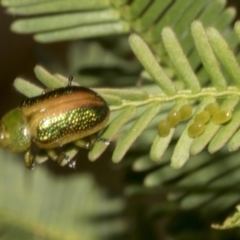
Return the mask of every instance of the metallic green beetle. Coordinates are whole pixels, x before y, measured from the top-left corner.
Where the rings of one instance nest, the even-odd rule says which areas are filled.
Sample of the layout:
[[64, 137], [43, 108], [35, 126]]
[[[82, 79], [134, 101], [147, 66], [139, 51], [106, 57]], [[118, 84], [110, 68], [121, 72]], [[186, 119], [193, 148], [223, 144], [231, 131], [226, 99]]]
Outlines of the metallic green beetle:
[[[60, 88], [45, 92], [41, 95], [24, 100], [21, 106], [6, 113], [1, 120], [0, 125], [0, 147], [5, 147], [10, 151], [16, 153], [21, 152], [25, 152], [25, 164], [28, 168], [33, 169], [35, 161], [31, 152], [31, 147], [33, 142], [39, 148], [45, 150], [51, 158], [60, 162], [68, 157], [62, 152], [59, 156], [54, 150], [71, 142], [76, 142], [85, 138], [93, 135], [103, 128], [106, 124], [109, 118], [110, 110], [104, 99], [91, 89], [85, 87], [75, 86], [69, 86]], [[108, 144], [108, 140], [100, 139], [104, 141]]]

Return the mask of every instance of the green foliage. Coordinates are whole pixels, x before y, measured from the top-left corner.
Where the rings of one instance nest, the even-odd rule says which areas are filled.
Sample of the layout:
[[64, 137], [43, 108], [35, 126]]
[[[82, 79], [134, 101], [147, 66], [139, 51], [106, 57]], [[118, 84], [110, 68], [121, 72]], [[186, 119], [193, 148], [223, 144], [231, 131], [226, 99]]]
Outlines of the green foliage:
[[[110, 4], [108, 0], [104, 0], [88, 1], [89, 0], [79, 1], [72, 0], [68, 1], [25, 1], [2, 1], [2, 5], [8, 8], [8, 12], [12, 14], [25, 16], [32, 15], [37, 15], [45, 13], [50, 14], [46, 16], [34, 17], [16, 21], [11, 27], [13, 31], [20, 33], [36, 33], [35, 38], [37, 41], [44, 42], [52, 42], [82, 38], [87, 38], [97, 36], [102, 36], [112, 34], [122, 34], [129, 31], [129, 26], [125, 21], [121, 20], [119, 11], [115, 10]], [[76, 12], [77, 9], [80, 12]], [[69, 13], [63, 13], [65, 12], [71, 12]]]
[[[240, 93], [237, 86], [239, 79], [237, 79], [240, 69], [232, 52], [225, 41], [215, 29], [209, 28], [206, 32], [200, 22], [196, 21], [191, 24], [192, 33], [205, 68], [208, 73], [213, 86], [202, 88], [199, 81], [173, 32], [170, 28], [164, 28], [162, 32], [163, 39], [163, 43], [175, 69], [177, 75], [180, 76], [185, 87], [181, 90], [177, 90], [177, 88], [167, 75], [167, 72], [159, 65], [151, 51], [140, 37], [136, 35], [131, 35], [129, 39], [130, 45], [140, 61], [153, 80], [161, 88], [157, 94], [148, 94], [142, 90], [134, 90], [96, 89], [107, 101], [112, 111], [118, 111], [120, 115], [119, 114], [111, 126], [111, 121], [103, 136], [111, 141], [117, 135], [122, 126], [134, 117], [135, 109], [144, 106], [144, 109], [140, 116], [132, 120], [131, 130], [126, 133], [124, 137], [120, 138], [113, 154], [113, 161], [118, 162], [123, 158], [127, 151], [138, 137], [148, 126], [151, 121], [159, 114], [161, 106], [165, 103], [173, 103], [174, 110], [178, 110], [184, 103], [188, 102], [195, 106], [195, 110], [191, 118], [185, 122], [185, 127], [175, 147], [172, 158], [172, 166], [179, 168], [183, 166], [191, 155], [195, 155], [199, 153], [209, 144], [208, 150], [212, 153], [222, 148], [229, 140], [230, 150], [232, 150], [231, 143], [231, 139], [237, 131], [239, 126], [237, 119], [237, 106]], [[221, 99], [221, 104], [220, 109], [225, 110], [234, 109], [232, 121], [223, 125], [216, 124], [211, 121], [207, 124], [204, 133], [195, 139], [188, 136], [188, 128], [193, 122], [195, 116], [205, 108], [207, 104]], [[43, 84], [50, 89], [67, 85], [67, 79], [59, 75], [53, 75], [47, 72], [44, 68], [37, 66], [35, 70], [36, 75]], [[159, 161], [170, 143], [176, 127], [171, 133], [169, 137], [162, 137], [158, 136], [157, 129], [155, 139], [150, 151], [152, 160]], [[16, 88], [27, 96], [32, 96], [33, 90], [37, 90], [34, 95], [38, 95], [43, 90], [37, 89], [34, 85], [32, 90], [28, 92], [29, 82], [24, 83], [21, 79], [17, 79], [14, 84]], [[227, 87], [229, 80], [223, 74], [215, 54], [221, 60], [221, 64], [235, 80], [235, 86]], [[91, 160], [94, 160], [101, 155], [107, 146], [100, 147], [101, 143], [97, 143], [98, 152], [95, 147], [91, 150], [89, 155]], [[227, 60], [223, 57], [227, 55]], [[172, 111], [170, 106], [168, 111]], [[235, 145], [235, 150], [239, 147]], [[128, 114], [131, 110], [132, 114]], [[215, 75], [219, 76], [217, 79]]]
[[117, 216], [124, 208], [124, 202], [118, 198], [109, 199], [104, 192], [96, 183], [91, 175], [86, 173], [78, 174], [73, 174], [69, 176], [56, 175], [45, 168], [39, 168], [33, 173], [22, 167], [22, 156], [12, 155], [5, 150], [1, 150], [0, 165], [0, 194], [1, 198], [0, 205], [0, 239], [62, 239], [92, 239], [105, 239], [123, 232], [126, 227], [122, 218]]
[[[31, 33], [38, 42], [52, 42], [122, 34], [134, 32], [129, 38], [129, 45], [144, 69], [140, 74], [134, 76], [142, 78], [142, 86], [124, 89], [112, 88], [94, 88], [107, 101], [111, 110], [111, 118], [108, 125], [100, 135], [113, 142], [110, 147], [114, 148], [112, 158], [115, 163], [119, 163], [123, 159], [122, 165], [132, 164], [132, 169], [146, 174], [143, 182], [146, 187], [164, 187], [167, 191], [166, 201], [178, 202], [181, 209], [188, 210], [201, 208], [203, 215], [213, 214], [219, 211], [223, 211], [236, 204], [239, 200], [238, 187], [239, 166], [236, 153], [231, 153], [240, 147], [239, 111], [240, 79], [239, 54], [235, 53], [239, 46], [240, 34], [240, 22], [234, 23], [234, 32], [230, 25], [236, 14], [235, 9], [225, 7], [227, 1], [219, 0], [206, 0], [192, 1], [180, 0], [176, 1], [166, 0], [145, 1], [139, 0], [129, 1], [123, 0], [107, 1], [101, 0], [97, 1], [23, 0], [2, 0], [2, 5], [6, 7], [8, 12], [28, 17], [15, 21], [12, 25], [12, 30], [18, 33]], [[204, 110], [207, 105], [215, 101], [219, 102], [221, 110], [232, 110], [232, 120], [222, 125], [215, 124], [211, 119], [206, 125], [203, 134], [195, 138], [188, 137], [188, 129], [192, 124], [196, 115]], [[157, 126], [159, 121], [165, 118], [170, 111], [174, 110], [178, 111], [185, 103], [192, 104], [194, 111], [192, 116], [179, 124], [176, 128], [172, 128], [168, 136], [162, 137], [158, 135]], [[58, 74], [52, 74], [40, 66], [36, 66], [34, 75], [48, 88], [67, 86], [67, 78]], [[41, 94], [42, 89], [23, 79], [17, 78], [14, 84], [18, 91], [29, 97]], [[88, 154], [89, 160], [94, 161], [101, 156], [108, 146], [98, 141]], [[130, 67], [124, 61], [111, 56], [111, 60], [106, 65], [110, 67], [112, 62], [117, 66], [129, 71]], [[130, 186], [127, 192], [131, 195], [139, 191], [146, 192], [143, 187]], [[164, 214], [163, 208], [155, 203], [153, 213]], [[234, 227], [238, 225], [235, 221], [228, 221], [223, 227]], [[101, 53], [99, 59], [88, 63], [91, 67], [98, 61], [103, 62]], [[76, 57], [73, 62], [74, 70], [79, 68]], [[171, 166], [179, 170], [175, 172], [169, 165], [170, 158]], [[117, 79], [113, 85], [117, 86]], [[209, 153], [203, 150], [207, 149]], [[150, 149], [150, 158], [148, 153]]]

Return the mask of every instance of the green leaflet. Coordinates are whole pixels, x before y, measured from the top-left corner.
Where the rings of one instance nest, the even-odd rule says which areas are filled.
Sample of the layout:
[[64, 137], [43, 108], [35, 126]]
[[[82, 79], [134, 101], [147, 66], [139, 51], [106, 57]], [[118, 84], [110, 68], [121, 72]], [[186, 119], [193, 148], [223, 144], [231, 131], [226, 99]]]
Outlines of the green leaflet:
[[157, 114], [162, 106], [157, 102], [150, 105], [137, 120], [130, 128], [129, 130], [117, 145], [112, 157], [114, 162], [119, 162], [123, 158], [125, 154], [132, 144], [141, 133], [147, 126], [150, 122]]
[[[101, 134], [101, 138], [106, 139], [110, 140], [108, 141], [114, 140], [115, 135], [116, 135], [124, 124], [125, 124], [135, 115], [136, 109], [134, 106], [130, 106], [125, 109], [113, 120], [112, 120], [110, 124], [105, 131]], [[97, 159], [103, 152], [107, 147], [107, 145], [103, 143], [99, 142], [98, 141], [90, 151], [88, 156], [91, 161], [93, 161]]]

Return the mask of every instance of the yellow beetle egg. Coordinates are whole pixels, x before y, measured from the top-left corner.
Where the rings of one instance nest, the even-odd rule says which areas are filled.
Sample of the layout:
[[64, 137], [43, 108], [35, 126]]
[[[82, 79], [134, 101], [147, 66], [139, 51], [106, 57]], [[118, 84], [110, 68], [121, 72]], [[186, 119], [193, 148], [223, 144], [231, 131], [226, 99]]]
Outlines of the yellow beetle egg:
[[181, 115], [181, 119], [182, 121], [186, 120], [191, 116], [192, 112], [192, 106], [190, 104], [186, 104], [182, 106], [179, 111]]
[[168, 136], [168, 133], [169, 135], [171, 129], [171, 125], [169, 121], [166, 119], [162, 120], [161, 120], [158, 125], [158, 133], [160, 137], [164, 137]]
[[196, 122], [200, 122], [204, 124], [205, 124], [210, 120], [210, 116], [211, 117], [209, 112], [207, 111], [203, 111], [201, 112], [195, 116], [194, 121]]
[[199, 122], [194, 122], [188, 129], [188, 133], [189, 137], [194, 138], [200, 135], [204, 132], [205, 128], [205, 125], [203, 123]]
[[219, 109], [219, 104], [217, 102], [214, 102], [210, 103], [206, 106], [204, 110], [210, 113], [210, 116], [214, 116], [212, 115], [217, 112]]
[[217, 111], [217, 112], [213, 114], [212, 121], [217, 124], [223, 124], [229, 121], [232, 117], [232, 111], [222, 110], [221, 110]]
[[168, 115], [168, 121], [170, 122], [171, 126], [171, 127], [175, 127], [180, 121], [181, 119], [181, 115], [179, 111], [173, 111], [175, 110], [171, 111]]

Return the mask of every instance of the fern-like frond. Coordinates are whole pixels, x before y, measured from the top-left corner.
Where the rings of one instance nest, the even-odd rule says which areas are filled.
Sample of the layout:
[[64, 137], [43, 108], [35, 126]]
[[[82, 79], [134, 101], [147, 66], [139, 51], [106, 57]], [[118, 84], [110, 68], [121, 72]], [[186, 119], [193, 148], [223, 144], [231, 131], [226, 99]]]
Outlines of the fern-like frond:
[[[173, 167], [178, 168], [182, 167], [186, 162], [190, 156], [198, 154], [208, 145], [209, 152], [213, 153], [229, 143], [229, 150], [235, 150], [239, 148], [240, 144], [237, 144], [235, 139], [239, 136], [238, 129], [240, 125], [238, 121], [239, 108], [238, 105], [240, 93], [239, 88], [240, 80], [239, 82], [240, 68], [238, 65], [237, 60], [227, 43], [215, 28], [209, 28], [205, 30], [200, 21], [194, 21], [191, 26], [191, 32], [200, 58], [213, 86], [203, 88], [197, 76], [194, 72], [180, 44], [173, 31], [168, 27], [163, 29], [162, 34], [163, 44], [175, 70], [180, 79], [184, 84], [184, 89], [178, 90], [177, 85], [167, 75], [164, 68], [160, 66], [147, 45], [139, 36], [134, 34], [130, 36], [129, 41], [134, 52], [152, 79], [160, 87], [159, 93], [149, 94], [143, 89], [136, 90], [128, 89], [124, 90], [116, 89], [96, 89], [107, 101], [113, 114], [108, 126], [103, 133], [103, 137], [112, 140], [119, 134], [119, 130], [128, 122], [127, 127], [127, 132], [123, 131], [124, 135], [118, 139], [116, 147], [113, 154], [113, 161], [118, 162], [123, 158], [131, 146], [137, 139], [143, 131], [153, 128], [155, 133], [155, 140], [153, 135], [148, 140], [152, 144], [150, 152], [150, 157], [155, 161], [160, 161], [173, 138], [176, 140], [176, 134], [178, 139], [171, 158]], [[195, 139], [189, 136], [188, 130], [197, 114], [203, 111], [208, 103], [219, 101], [221, 110], [229, 110], [233, 111], [233, 116], [231, 121], [223, 125], [217, 124], [212, 121], [206, 124], [204, 133]], [[164, 110], [165, 114], [173, 110], [178, 110], [186, 103], [192, 104], [195, 109], [190, 119], [180, 127], [183, 129], [173, 128], [167, 137], [162, 137], [157, 134], [157, 122], [150, 124], [160, 113], [160, 109], [166, 104], [168, 108]], [[67, 85], [67, 79], [59, 75], [53, 75], [49, 73], [41, 67], [36, 67], [35, 72], [37, 77], [43, 84], [49, 88], [54, 88]], [[39, 94], [41, 90], [35, 87], [28, 92], [25, 91], [29, 88], [29, 83], [18, 79], [14, 82], [17, 89], [26, 95], [30, 96]], [[107, 147], [101, 143], [97, 143], [89, 153], [89, 158], [93, 160], [97, 159]], [[232, 81], [232, 86], [226, 85]], [[239, 25], [235, 25], [237, 30]]]
[[[185, 167], [175, 171], [168, 165], [172, 149], [168, 149], [163, 159], [163, 162], [159, 164], [153, 163], [148, 156], [143, 156], [136, 160], [133, 165], [133, 169], [136, 171], [149, 174], [145, 177], [144, 184], [151, 189], [163, 189], [167, 191], [166, 204], [169, 203], [176, 204], [178, 209], [185, 211], [193, 211], [197, 209], [201, 214], [202, 217], [210, 219], [215, 222], [220, 213], [229, 213], [229, 209], [231, 209], [239, 203], [239, 183], [240, 165], [238, 159], [238, 153], [227, 153], [222, 150], [219, 152], [212, 155], [209, 154], [205, 151], [196, 156], [193, 156], [189, 162]], [[234, 221], [238, 216], [238, 212], [235, 219], [234, 215], [221, 226], [217, 225], [213, 225], [213, 227], [220, 228], [229, 228], [239, 226], [239, 223]], [[142, 187], [133, 185], [129, 187], [127, 192], [131, 195], [139, 191], [147, 193], [148, 191]], [[156, 205], [152, 208], [153, 215], [157, 215], [167, 213], [167, 211], [161, 208], [162, 202]]]
[[6, 7], [8, 12], [15, 15], [33, 16], [36, 15], [47, 14], [44, 16], [31, 17], [14, 22], [12, 26], [12, 30], [19, 33], [34, 33], [36, 41], [47, 42], [70, 40], [81, 38], [86, 38], [100, 36], [104, 36], [112, 34], [122, 34], [129, 31], [129, 25], [121, 19], [119, 11], [113, 8], [108, 1], [104, 0], [90, 1], [74, 1], [76, 0], [65, 1], [20, 1], [5, 0], [0, 3]]
[[[150, 187], [157, 187], [162, 186], [168, 190], [167, 199], [178, 202], [181, 208], [186, 210], [199, 209], [205, 214], [223, 211], [236, 204], [239, 200], [239, 183], [240, 165], [237, 160], [239, 155], [235, 152], [240, 146], [239, 100], [240, 92], [240, 68], [238, 62], [240, 58], [235, 53], [239, 46], [240, 32], [240, 22], [235, 23], [233, 32], [230, 25], [235, 16], [236, 12], [234, 8], [225, 8], [226, 0], [194, 0], [190, 1], [182, 0], [157, 0], [153, 1], [145, 0], [82, 1], [38, 0], [2, 0], [1, 4], [6, 7], [9, 13], [25, 17], [14, 22], [12, 28], [15, 32], [33, 34], [37, 41], [48, 42], [77, 39], [115, 34], [121, 34], [133, 31], [137, 33], [130, 36], [129, 41], [132, 49], [144, 68], [141, 77], [148, 80], [149, 85], [131, 89], [95, 89], [107, 102], [111, 110], [111, 117], [108, 125], [101, 133], [101, 137], [112, 141], [111, 147], [115, 147], [113, 154], [113, 162], [119, 162], [124, 158], [123, 164], [129, 165], [133, 163], [132, 167], [135, 171], [148, 173], [144, 180], [144, 185]], [[220, 104], [220, 109], [233, 111], [231, 121], [221, 125], [217, 124], [210, 120], [206, 125], [203, 134], [195, 138], [189, 136], [188, 131], [198, 113], [202, 112], [208, 104], [216, 101]], [[160, 136], [157, 131], [157, 126], [160, 120], [166, 118], [170, 110], [178, 111], [185, 103], [193, 105], [194, 111], [190, 119], [171, 129], [169, 134], [165, 137]], [[51, 74], [38, 65], [35, 69], [36, 76], [46, 87], [51, 89], [67, 85], [67, 78], [58, 74]], [[18, 91], [29, 97], [41, 94], [43, 89], [30, 83], [24, 79], [17, 78], [14, 84]], [[109, 146], [97, 141], [88, 154], [90, 160], [95, 161]], [[212, 227], [225, 228], [238, 226], [239, 211], [221, 226], [216, 225]], [[127, 194], [147, 191], [141, 187], [128, 188]], [[66, 155], [74, 156], [79, 150], [73, 147]], [[161, 206], [155, 205], [153, 212], [157, 214], [158, 208], [162, 210], [164, 205], [161, 201]], [[139, 158], [127, 157], [136, 151]], [[175, 172], [169, 165], [169, 158], [173, 167], [178, 168]], [[44, 161], [39, 155], [36, 162]], [[181, 168], [186, 162], [191, 159], [185, 167]], [[150, 158], [146, 153], [150, 148]], [[202, 151], [207, 148], [209, 152]], [[196, 19], [200, 20], [192, 23]]]
[[1, 239], [32, 239], [36, 238], [51, 239], [73, 239], [77, 240], [82, 239], [96, 240], [103, 239], [108, 239], [114, 236], [118, 237], [126, 231], [125, 219], [119, 216], [124, 211], [125, 205], [124, 200], [117, 197], [109, 198], [106, 193], [106, 189], [101, 189], [98, 184], [90, 173], [75, 174], [67, 177], [53, 173], [45, 168], [38, 169], [34, 174], [27, 175], [26, 169], [21, 167], [21, 156], [11, 154], [2, 148], [0, 151], [0, 188], [1, 200], [0, 207]]
[[[228, 140], [234, 135], [239, 126], [236, 122], [234, 115], [232, 121], [225, 125], [218, 125], [210, 121], [202, 135], [194, 139], [189, 137], [187, 132], [188, 128], [192, 123], [195, 115], [203, 110], [207, 104], [218, 99], [222, 100], [221, 109], [235, 109], [234, 114], [237, 112], [237, 107], [239, 96], [239, 92], [238, 88], [239, 80], [237, 76], [240, 69], [236, 58], [226, 42], [221, 36], [217, 30], [213, 28], [209, 28], [205, 31], [201, 23], [196, 21], [191, 25], [192, 35], [204, 67], [207, 72], [213, 86], [209, 88], [202, 88], [197, 76], [193, 71], [189, 62], [185, 56], [181, 47], [173, 32], [170, 28], [165, 28], [162, 32], [163, 44], [169, 56], [177, 74], [184, 83], [186, 87], [190, 92], [185, 92], [186, 90], [179, 91], [174, 96], [176, 103], [175, 108], [179, 109], [182, 103], [178, 103], [178, 101], [189, 100], [202, 100], [195, 111], [192, 120], [189, 121], [178, 142], [173, 153], [172, 160], [172, 165], [178, 168], [183, 165], [190, 155], [200, 153], [209, 143], [209, 150], [211, 153], [223, 147]], [[143, 65], [155, 82], [159, 85], [159, 70], [153, 64], [149, 64], [152, 68], [149, 70], [148, 60], [152, 53], [147, 54], [145, 50], [144, 55], [140, 49], [146, 46], [142, 40], [134, 34], [130, 39], [130, 43], [135, 53]], [[168, 137], [164, 138], [157, 136], [154, 141], [151, 151], [151, 157], [158, 161], [164, 152], [159, 146], [165, 146], [169, 141], [170, 135], [174, 134], [171, 132]], [[234, 87], [227, 87], [227, 82], [233, 81]], [[225, 93], [234, 89], [233, 93], [227, 94], [224, 98]], [[223, 66], [228, 75], [221, 70], [220, 66]], [[169, 91], [161, 87], [167, 96]], [[164, 101], [173, 100], [171, 95]], [[184, 96], [183, 92], [188, 94]]]
[[[193, 45], [189, 44], [189, 30], [187, 27], [193, 20], [198, 19], [205, 25], [211, 25], [227, 35], [230, 34], [225, 30], [230, 29], [229, 25], [235, 16], [235, 10], [231, 8], [225, 10], [226, 1], [220, 0], [204, 0], [200, 1], [168, 0], [164, 1], [158, 0], [153, 1], [145, 0], [132, 0], [134, 1], [119, 0], [77, 1], [72, 0], [66, 1], [54, 0], [36, 1], [4, 0], [0, 3], [7, 8], [7, 12], [14, 15], [27, 16], [27, 18], [16, 20], [11, 27], [14, 32], [26, 34], [27, 33], [34, 34], [34, 38], [38, 41], [43, 42], [49, 42], [69, 40], [110, 35], [123, 34], [133, 31], [138, 33], [146, 42], [150, 44], [152, 49], [161, 56], [161, 61], [168, 61], [164, 56], [164, 50], [162, 47], [160, 32], [164, 26], [169, 26], [174, 29], [177, 37], [181, 38], [183, 49], [191, 54], [193, 59], [196, 53], [191, 53]], [[38, 15], [44, 14], [43, 17]]]
[[[190, 210], [201, 207], [203, 213], [207, 215], [212, 209], [219, 210], [225, 210], [234, 205], [240, 199], [236, 187], [239, 183], [239, 165], [236, 153], [228, 152], [237, 150], [240, 145], [239, 116], [239, 98], [240, 94], [238, 77], [240, 68], [237, 59], [233, 51], [237, 45], [232, 45], [228, 43], [214, 27], [204, 28], [200, 21], [196, 21], [191, 24], [191, 35], [199, 57], [199, 61], [202, 65], [199, 71], [195, 71], [191, 62], [187, 59], [184, 48], [171, 28], [164, 28], [162, 32], [162, 46], [166, 54], [166, 58], [173, 67], [174, 74], [172, 80], [167, 69], [159, 63], [149, 47], [140, 36], [134, 34], [130, 36], [129, 41], [132, 48], [137, 57], [147, 72], [149, 78], [153, 84], [136, 89], [93, 89], [105, 98], [111, 109], [111, 118], [108, 125], [101, 134], [102, 137], [117, 142], [113, 155], [114, 162], [119, 162], [131, 148], [150, 148], [150, 158], [145, 154], [135, 160], [132, 168], [136, 171], [145, 171], [156, 170], [147, 175], [144, 181], [145, 186], [155, 187], [160, 186], [169, 187], [168, 200], [178, 201], [182, 209]], [[216, 124], [212, 121], [208, 122], [202, 135], [195, 138], [189, 137], [188, 128], [192, 124], [197, 113], [203, 111], [206, 105], [215, 101], [219, 102], [221, 110], [232, 110], [232, 120], [222, 125]], [[186, 102], [194, 107], [194, 112], [191, 118], [170, 131], [169, 136], [161, 137], [157, 132], [157, 125], [160, 120], [166, 117], [171, 110], [179, 110]], [[57, 74], [51, 74], [42, 67], [37, 66], [34, 71], [38, 79], [49, 88], [67, 86], [67, 78]], [[29, 97], [41, 94], [42, 90], [23, 79], [17, 78], [14, 84], [17, 89], [25, 95]], [[107, 146], [98, 141], [89, 153], [89, 159], [94, 161], [104, 152]], [[236, 23], [234, 27], [237, 35], [240, 40], [240, 24]], [[171, 157], [171, 166], [182, 169], [176, 172], [168, 164]], [[206, 81], [201, 82], [202, 71], [206, 73], [205, 77]], [[191, 160], [183, 169], [182, 167], [191, 156]], [[202, 151], [207, 147], [211, 155]], [[228, 191], [228, 198], [224, 195]]]

